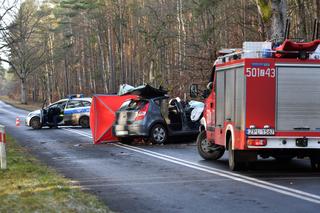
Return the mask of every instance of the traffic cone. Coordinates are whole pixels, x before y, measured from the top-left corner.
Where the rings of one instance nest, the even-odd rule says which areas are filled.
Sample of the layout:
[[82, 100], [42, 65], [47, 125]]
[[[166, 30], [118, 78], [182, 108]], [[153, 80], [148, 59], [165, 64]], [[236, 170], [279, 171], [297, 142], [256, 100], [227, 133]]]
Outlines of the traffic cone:
[[16, 127], [19, 127], [20, 125], [20, 119], [17, 115], [16, 120]]

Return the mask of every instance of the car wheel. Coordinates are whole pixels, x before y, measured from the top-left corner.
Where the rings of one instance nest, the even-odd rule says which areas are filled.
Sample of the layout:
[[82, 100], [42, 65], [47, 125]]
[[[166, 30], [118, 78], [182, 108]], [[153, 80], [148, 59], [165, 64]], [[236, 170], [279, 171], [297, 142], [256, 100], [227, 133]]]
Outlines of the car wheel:
[[30, 122], [30, 126], [34, 129], [41, 129], [42, 127], [41, 123], [40, 122], [40, 118], [39, 117], [35, 117], [31, 119]]
[[214, 144], [211, 143], [207, 140], [206, 133], [207, 132], [204, 131], [200, 132], [197, 138], [197, 140], [196, 142], [198, 151], [201, 157], [206, 160], [217, 160], [222, 157], [225, 151], [225, 149], [221, 146]]
[[166, 128], [162, 125], [160, 124], [156, 124], [156, 125], [152, 127], [150, 134], [150, 139], [152, 143], [157, 144], [164, 144], [167, 140], [167, 132]]
[[237, 152], [240, 152], [237, 150], [233, 150], [232, 147], [232, 139], [231, 136], [228, 143], [229, 159], [229, 166], [230, 170], [235, 171], [244, 170], [246, 165], [245, 162], [240, 162], [238, 158]]
[[81, 117], [79, 121], [80, 126], [83, 128], [89, 128], [90, 127], [89, 118], [90, 117], [84, 116], [86, 117]]

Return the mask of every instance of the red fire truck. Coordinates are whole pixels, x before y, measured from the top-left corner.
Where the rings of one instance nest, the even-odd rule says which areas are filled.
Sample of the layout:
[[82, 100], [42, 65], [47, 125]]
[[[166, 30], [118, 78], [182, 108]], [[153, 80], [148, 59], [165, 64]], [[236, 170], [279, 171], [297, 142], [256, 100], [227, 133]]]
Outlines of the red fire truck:
[[[257, 156], [264, 158], [272, 157], [284, 161], [290, 160], [295, 157], [301, 158], [310, 157], [312, 168], [319, 170], [320, 160], [320, 57], [309, 57], [320, 49], [320, 40], [306, 43], [298, 43], [287, 40], [276, 49], [269, 49], [269, 55], [258, 54], [245, 57], [243, 52], [235, 51], [219, 58], [212, 70], [211, 78], [206, 91], [205, 107], [201, 121], [201, 131], [197, 139], [197, 145], [199, 153], [204, 159], [216, 160], [222, 157], [226, 149], [229, 151], [229, 166], [231, 170], [240, 170], [245, 168], [249, 162], [257, 160]], [[197, 85], [192, 85], [190, 89], [191, 96], [198, 92]]]

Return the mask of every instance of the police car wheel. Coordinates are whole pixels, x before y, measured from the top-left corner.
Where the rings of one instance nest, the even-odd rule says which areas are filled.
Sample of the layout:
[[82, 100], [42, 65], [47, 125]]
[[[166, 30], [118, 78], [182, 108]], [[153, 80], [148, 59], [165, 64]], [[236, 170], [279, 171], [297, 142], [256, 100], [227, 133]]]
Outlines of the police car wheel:
[[41, 129], [42, 127], [41, 123], [40, 122], [40, 118], [39, 117], [35, 117], [33, 118], [32, 118], [30, 122], [30, 126], [34, 129]]
[[90, 126], [89, 122], [89, 118], [87, 117], [82, 117], [81, 119], [80, 117], [79, 123], [82, 128], [89, 128]]

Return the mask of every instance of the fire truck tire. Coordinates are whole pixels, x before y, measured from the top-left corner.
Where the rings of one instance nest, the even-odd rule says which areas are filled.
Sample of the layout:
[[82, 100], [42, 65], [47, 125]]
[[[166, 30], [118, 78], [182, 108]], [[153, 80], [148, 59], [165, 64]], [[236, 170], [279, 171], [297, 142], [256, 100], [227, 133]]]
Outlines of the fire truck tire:
[[320, 171], [320, 157], [318, 156], [314, 157], [316, 156], [311, 156], [310, 158], [311, 166], [312, 170], [316, 171]]
[[42, 127], [41, 123], [40, 122], [40, 118], [39, 117], [35, 117], [31, 119], [30, 122], [30, 126], [34, 129], [41, 129]]
[[[200, 155], [203, 159], [208, 160], [217, 160], [222, 157], [225, 151], [225, 149], [221, 146], [213, 144], [209, 144], [206, 138], [206, 133], [205, 131], [201, 131], [198, 136], [197, 139], [197, 148]], [[209, 148], [216, 148], [216, 150], [214, 151], [208, 149], [208, 146], [212, 146]]]
[[240, 151], [234, 150], [232, 148], [232, 140], [231, 136], [228, 143], [229, 159], [229, 166], [230, 170], [234, 171], [238, 171], [243, 170], [246, 168], [246, 163], [244, 162], [240, 162], [238, 158], [238, 152]]

